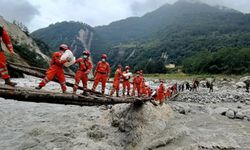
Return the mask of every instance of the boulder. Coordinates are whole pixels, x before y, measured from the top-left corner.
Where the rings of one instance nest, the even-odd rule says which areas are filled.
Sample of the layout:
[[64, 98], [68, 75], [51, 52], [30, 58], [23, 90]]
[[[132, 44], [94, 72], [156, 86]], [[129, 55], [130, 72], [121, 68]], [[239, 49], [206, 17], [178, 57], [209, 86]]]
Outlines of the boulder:
[[245, 83], [243, 82], [237, 82], [236, 84], [236, 88], [245, 88]]
[[240, 111], [236, 113], [235, 118], [240, 119], [244, 119], [245, 115], [241, 112]]
[[214, 111], [215, 113], [223, 115], [224, 113], [224, 116], [229, 109], [224, 107], [217, 107]]
[[246, 76], [239, 79], [241, 80], [239, 81], [243, 82], [249, 80], [250, 80], [250, 76]]
[[234, 119], [235, 117], [235, 112], [232, 110], [228, 110], [225, 115], [230, 119]]

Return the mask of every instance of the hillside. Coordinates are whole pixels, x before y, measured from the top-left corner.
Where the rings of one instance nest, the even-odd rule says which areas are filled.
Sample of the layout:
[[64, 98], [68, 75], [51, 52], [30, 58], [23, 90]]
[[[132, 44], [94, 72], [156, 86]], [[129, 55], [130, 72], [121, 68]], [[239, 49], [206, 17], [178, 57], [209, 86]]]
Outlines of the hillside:
[[7, 30], [10, 36], [14, 47], [14, 52], [15, 50], [16, 54], [14, 57], [10, 57], [9, 54], [8, 50], [3, 46], [4, 51], [7, 56], [9, 61], [16, 63], [23, 64], [23, 65], [39, 67], [44, 67], [48, 66], [49, 58], [49, 57], [44, 54], [41, 49], [38, 45], [39, 43], [36, 42], [30, 37], [26, 34], [16, 25], [6, 21], [2, 18], [0, 18], [0, 25], [5, 27]]
[[34, 38], [39, 39], [45, 42], [53, 51], [57, 51], [60, 44], [63, 43], [70, 45], [74, 53], [78, 56], [86, 49], [90, 49], [91, 44], [93, 36], [94, 36], [93, 30], [89, 25], [78, 22], [75, 22], [72, 21], [68, 22], [64, 22], [53, 24], [46, 28], [40, 29], [36, 31], [31, 34]]
[[[223, 7], [213, 7], [203, 3], [181, 0], [172, 5], [167, 4], [152, 12], [148, 13], [141, 17], [133, 17], [118, 21], [105, 26], [100, 26], [93, 28], [94, 32], [95, 33], [90, 47], [92, 52], [95, 63], [98, 60], [101, 53], [107, 53], [109, 56], [109, 60], [113, 67], [119, 64], [134, 66], [132, 70], [143, 69], [148, 73], [161, 73], [165, 72], [164, 66], [169, 63], [174, 63], [178, 65], [183, 65], [185, 59], [190, 57], [197, 53], [205, 50], [211, 53], [224, 48], [233, 48], [237, 49], [248, 48], [250, 47], [250, 14], [244, 14], [235, 10]], [[45, 41], [48, 45], [53, 47], [53, 43], [58, 43], [58, 38], [50, 35], [49, 33], [53, 33], [53, 35], [59, 35], [64, 31], [59, 29], [54, 25], [53, 25], [41, 30], [36, 31], [31, 35]], [[65, 27], [63, 28], [68, 32], [74, 33], [72, 29], [72, 25], [67, 26], [65, 22], [57, 24]], [[60, 40], [60, 42], [66, 42], [65, 39], [70, 39], [71, 36], [67, 36]], [[69, 22], [72, 24], [78, 24], [80, 23]], [[77, 37], [77, 31], [75, 35]], [[70, 43], [70, 40], [66, 40]], [[47, 40], [51, 42], [46, 42]]]

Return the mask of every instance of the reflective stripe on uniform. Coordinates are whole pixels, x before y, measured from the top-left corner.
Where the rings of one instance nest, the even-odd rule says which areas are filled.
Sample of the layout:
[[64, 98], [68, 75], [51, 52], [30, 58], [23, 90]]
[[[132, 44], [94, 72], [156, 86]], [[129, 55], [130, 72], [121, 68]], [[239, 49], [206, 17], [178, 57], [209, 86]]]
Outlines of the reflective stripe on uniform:
[[42, 82], [47, 83], [49, 82], [49, 79], [46, 77], [45, 77]]
[[8, 69], [5, 68], [0, 68], [0, 72]]
[[0, 73], [3, 75], [7, 75], [8, 73], [8, 71], [4, 71]]

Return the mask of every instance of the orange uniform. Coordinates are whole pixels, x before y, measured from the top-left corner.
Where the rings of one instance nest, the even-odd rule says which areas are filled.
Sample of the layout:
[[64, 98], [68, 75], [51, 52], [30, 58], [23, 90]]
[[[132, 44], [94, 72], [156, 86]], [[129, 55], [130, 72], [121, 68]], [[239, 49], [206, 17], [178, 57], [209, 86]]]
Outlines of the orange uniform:
[[113, 84], [113, 89], [111, 91], [110, 95], [113, 95], [116, 90], [117, 97], [118, 95], [119, 97], [119, 91], [120, 79], [122, 75], [122, 69], [120, 68], [118, 68], [115, 73]]
[[[122, 76], [123, 80], [123, 95], [125, 95], [126, 88], [127, 90], [127, 95], [131, 95], [129, 94], [130, 92], [130, 84], [129, 79], [130, 81], [131, 76], [123, 76], [125, 75]], [[126, 71], [123, 72], [123, 74], [126, 74], [130, 72], [126, 70]]]
[[11, 53], [14, 53], [12, 44], [9, 36], [6, 30], [2, 27], [0, 27], [0, 75], [2, 79], [9, 79], [10, 77], [8, 73], [8, 71], [6, 65], [7, 61], [6, 63], [6, 59], [3, 49], [2, 51], [1, 42], [1, 38], [3, 42]]
[[58, 80], [61, 86], [62, 91], [65, 92], [66, 90], [66, 86], [64, 73], [63, 66], [64, 63], [68, 61], [66, 60], [61, 61], [60, 59], [63, 53], [63, 51], [57, 51], [59, 52], [55, 52], [52, 57], [50, 64], [50, 66], [46, 73], [46, 77], [39, 83], [39, 87], [41, 88], [43, 87], [50, 81], [55, 77], [57, 77]]
[[105, 89], [107, 80], [108, 77], [109, 79], [110, 73], [110, 66], [108, 62], [99, 61], [96, 68], [94, 75], [95, 75], [95, 79], [92, 89], [92, 91], [96, 91], [95, 90], [99, 82], [103, 83], [102, 84], [102, 93], [103, 95], [105, 93]]
[[146, 94], [146, 86], [143, 78], [140, 85], [140, 94], [145, 96]]
[[160, 83], [159, 88], [158, 86], [156, 99], [157, 100], [161, 103], [159, 104], [163, 104], [163, 103], [165, 99], [165, 88], [163, 83]]
[[143, 90], [143, 95], [147, 96], [145, 97], [150, 97], [152, 93], [152, 91], [149, 86], [145, 85], [144, 92]]
[[138, 75], [134, 77], [133, 80], [133, 85], [132, 96], [135, 96], [135, 91], [137, 91], [138, 95], [139, 98], [141, 94], [140, 93], [140, 88], [142, 81], [142, 80], [141, 76]]
[[92, 69], [92, 65], [91, 61], [87, 58], [78, 58], [75, 63], [78, 63], [79, 65], [79, 67], [76, 73], [75, 78], [75, 82], [73, 90], [75, 92], [77, 91], [80, 80], [82, 80], [83, 87], [85, 92], [87, 91], [87, 90], [88, 74], [90, 73]]
[[173, 86], [173, 93], [176, 94], [177, 92], [177, 84], [176, 82]]
[[172, 89], [168, 88], [165, 93], [165, 96], [168, 98], [172, 97], [171, 96], [171, 90]]

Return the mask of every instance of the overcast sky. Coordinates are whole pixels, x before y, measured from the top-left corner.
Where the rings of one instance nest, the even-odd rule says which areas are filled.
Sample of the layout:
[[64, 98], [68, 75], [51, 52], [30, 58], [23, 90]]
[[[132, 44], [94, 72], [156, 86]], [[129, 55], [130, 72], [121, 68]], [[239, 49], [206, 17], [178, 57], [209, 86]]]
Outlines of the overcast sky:
[[[157, 8], [166, 3], [172, 4], [178, 0], [0, 0], [0, 15], [6, 19], [10, 21], [17, 20], [23, 22], [32, 31], [44, 27], [48, 26], [49, 24], [61, 21], [70, 20], [79, 21], [84, 22], [92, 26], [103, 25], [109, 24], [110, 22], [126, 18], [132, 16], [140, 16], [144, 14]], [[246, 13], [250, 13], [250, 0], [200, 0], [213, 5], [220, 5], [232, 8], [240, 11]]]

